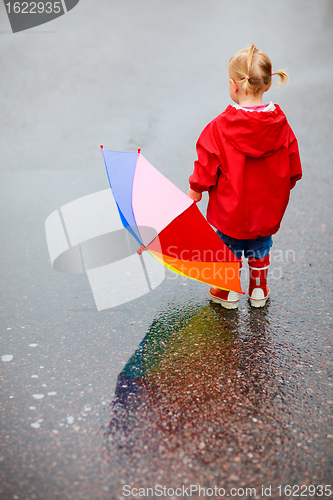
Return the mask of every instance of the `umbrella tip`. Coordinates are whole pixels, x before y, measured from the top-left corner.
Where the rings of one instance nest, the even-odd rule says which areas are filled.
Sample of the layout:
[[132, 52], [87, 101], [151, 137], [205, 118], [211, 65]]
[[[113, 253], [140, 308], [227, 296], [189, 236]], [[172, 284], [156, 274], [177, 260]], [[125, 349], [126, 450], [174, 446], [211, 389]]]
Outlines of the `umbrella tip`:
[[103, 145], [100, 145], [100, 148], [103, 149]]
[[141, 153], [141, 148], [138, 148], [138, 153]]

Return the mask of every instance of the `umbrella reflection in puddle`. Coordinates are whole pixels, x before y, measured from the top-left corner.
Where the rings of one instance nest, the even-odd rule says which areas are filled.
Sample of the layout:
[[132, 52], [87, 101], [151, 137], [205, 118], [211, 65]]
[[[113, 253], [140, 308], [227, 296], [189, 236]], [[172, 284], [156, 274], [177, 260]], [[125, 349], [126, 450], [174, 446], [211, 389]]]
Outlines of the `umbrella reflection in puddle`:
[[119, 455], [130, 464], [135, 460], [147, 458], [150, 467], [155, 467], [150, 461], [161, 457], [170, 462], [172, 468], [180, 460], [180, 468], [214, 462], [219, 471], [230, 471], [230, 460], [225, 457], [232, 455], [236, 465], [240, 454], [255, 468], [261, 455], [281, 443], [281, 437], [286, 434], [282, 410], [281, 390], [277, 376], [267, 314], [249, 312], [248, 330], [243, 332], [239, 312], [225, 311], [217, 305], [206, 303], [185, 308], [173, 306], [153, 322], [139, 347], [118, 377], [115, 399], [112, 406], [108, 437], [109, 457]]

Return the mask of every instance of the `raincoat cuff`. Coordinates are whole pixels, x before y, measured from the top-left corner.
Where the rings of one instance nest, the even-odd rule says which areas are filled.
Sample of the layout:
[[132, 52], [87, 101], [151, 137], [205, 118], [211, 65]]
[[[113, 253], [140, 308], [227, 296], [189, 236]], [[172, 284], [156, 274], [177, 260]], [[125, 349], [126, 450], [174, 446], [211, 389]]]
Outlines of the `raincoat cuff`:
[[293, 176], [290, 180], [290, 189], [293, 189], [295, 186], [297, 181], [301, 179], [302, 178], [302, 174], [300, 174]]
[[208, 189], [206, 188], [201, 186], [195, 183], [190, 183], [190, 188], [194, 191], [198, 193], [201, 193]]

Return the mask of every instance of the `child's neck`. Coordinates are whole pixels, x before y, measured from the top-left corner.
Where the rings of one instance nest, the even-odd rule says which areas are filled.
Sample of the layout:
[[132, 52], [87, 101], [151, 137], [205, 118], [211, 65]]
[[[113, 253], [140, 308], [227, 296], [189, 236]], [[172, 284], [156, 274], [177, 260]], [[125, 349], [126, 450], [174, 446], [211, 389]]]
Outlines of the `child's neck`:
[[240, 94], [239, 99], [239, 105], [242, 107], [250, 107], [263, 106], [262, 94], [257, 95], [253, 95], [249, 94], [246, 96], [247, 95], [241, 96]]

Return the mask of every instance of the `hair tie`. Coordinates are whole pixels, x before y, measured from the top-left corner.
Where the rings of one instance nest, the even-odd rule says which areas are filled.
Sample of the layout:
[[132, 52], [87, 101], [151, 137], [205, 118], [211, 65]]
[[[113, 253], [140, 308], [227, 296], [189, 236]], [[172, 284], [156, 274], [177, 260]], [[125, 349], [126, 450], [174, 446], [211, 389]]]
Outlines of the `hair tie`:
[[271, 76], [274, 76], [275, 74], [275, 72], [271, 72]]
[[251, 78], [247, 75], [246, 74], [245, 79], [249, 80]]

